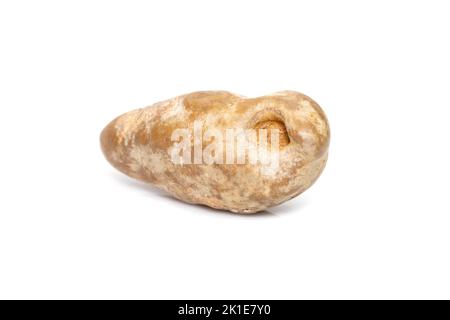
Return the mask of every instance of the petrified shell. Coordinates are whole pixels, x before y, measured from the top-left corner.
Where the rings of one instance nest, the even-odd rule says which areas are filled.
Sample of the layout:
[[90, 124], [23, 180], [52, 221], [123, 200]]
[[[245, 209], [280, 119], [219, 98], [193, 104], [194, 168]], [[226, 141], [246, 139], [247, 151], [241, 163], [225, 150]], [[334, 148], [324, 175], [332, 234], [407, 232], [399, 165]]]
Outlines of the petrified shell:
[[[206, 91], [192, 93], [154, 104], [152, 106], [128, 112], [112, 121], [101, 133], [101, 147], [108, 161], [116, 168], [129, 176], [152, 184], [166, 191], [175, 197], [186, 202], [206, 205], [215, 208], [241, 213], [254, 213], [281, 203], [298, 195], [311, 186], [321, 173], [327, 161], [329, 138], [329, 127], [325, 114], [316, 102], [304, 95], [293, 91], [285, 91], [257, 98], [247, 98], [223, 91]], [[236, 150], [224, 150], [219, 147], [233, 146], [225, 143], [213, 145], [218, 148], [209, 154], [205, 152], [211, 144], [227, 137], [227, 129], [243, 130], [255, 129], [257, 133], [257, 140], [245, 138], [249, 147], [244, 163], [228, 161], [239, 158]], [[249, 162], [250, 147], [265, 149], [272, 159], [278, 159], [276, 163]], [[175, 149], [179, 141], [174, 138], [174, 131], [185, 128], [188, 132], [187, 141], [190, 145], [184, 144], [187, 154], [179, 155]], [[203, 132], [213, 129], [224, 135], [201, 136], [201, 140], [197, 139], [198, 128]], [[266, 144], [262, 144], [261, 139], [271, 129], [278, 129], [278, 135], [270, 135]], [[210, 161], [218, 154], [218, 150], [223, 150], [222, 161]]]

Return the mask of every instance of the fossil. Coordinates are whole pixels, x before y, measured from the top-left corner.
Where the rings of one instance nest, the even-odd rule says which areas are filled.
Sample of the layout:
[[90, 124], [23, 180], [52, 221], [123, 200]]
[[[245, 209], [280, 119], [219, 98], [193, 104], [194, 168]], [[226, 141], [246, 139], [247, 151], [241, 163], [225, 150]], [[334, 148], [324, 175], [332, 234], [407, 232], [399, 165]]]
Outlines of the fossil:
[[248, 98], [225, 91], [202, 91], [183, 95], [123, 114], [107, 125], [100, 135], [101, 146], [107, 160], [117, 169], [129, 176], [152, 184], [166, 191], [180, 200], [238, 213], [254, 213], [282, 203], [300, 194], [312, 185], [324, 169], [327, 160], [330, 132], [326, 116], [317, 103], [305, 95], [292, 91], [284, 91], [256, 98]]

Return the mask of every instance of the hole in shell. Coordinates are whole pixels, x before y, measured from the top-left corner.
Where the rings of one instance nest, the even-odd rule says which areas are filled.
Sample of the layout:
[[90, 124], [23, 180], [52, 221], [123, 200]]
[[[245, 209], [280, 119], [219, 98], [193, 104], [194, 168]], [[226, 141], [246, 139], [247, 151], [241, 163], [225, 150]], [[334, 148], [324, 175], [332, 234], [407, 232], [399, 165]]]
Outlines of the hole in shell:
[[[280, 120], [274, 119], [272, 120], [264, 120], [259, 122], [255, 124], [254, 129], [257, 129], [258, 143], [265, 138], [267, 142], [267, 145], [270, 149], [272, 142], [271, 135], [272, 129], [278, 130], [279, 142], [279, 147], [282, 148], [289, 144], [290, 140], [285, 124]], [[260, 132], [261, 133], [259, 129], [266, 129], [265, 133], [267, 137], [260, 136]]]

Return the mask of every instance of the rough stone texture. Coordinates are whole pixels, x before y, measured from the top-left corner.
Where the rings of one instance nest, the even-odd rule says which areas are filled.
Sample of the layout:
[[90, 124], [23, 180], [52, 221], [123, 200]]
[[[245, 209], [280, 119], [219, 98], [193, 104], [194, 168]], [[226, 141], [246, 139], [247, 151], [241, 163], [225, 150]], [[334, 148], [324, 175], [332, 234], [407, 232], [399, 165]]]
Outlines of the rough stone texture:
[[[160, 102], [148, 107], [128, 112], [112, 121], [101, 133], [101, 147], [108, 161], [116, 168], [129, 176], [152, 184], [166, 191], [182, 201], [206, 205], [215, 208], [240, 213], [254, 213], [276, 205], [295, 197], [311, 186], [323, 170], [327, 159], [330, 132], [326, 116], [317, 103], [305, 95], [292, 91], [285, 91], [257, 98], [247, 98], [224, 91], [205, 91], [191, 93]], [[203, 130], [214, 128], [221, 130], [228, 128], [279, 128], [280, 132], [279, 167], [274, 169], [260, 164], [187, 164], [181, 165], [172, 163], [169, 151], [173, 143], [171, 139], [172, 132], [178, 128], [189, 128], [192, 132], [194, 120], [203, 120]], [[203, 141], [204, 147], [208, 145], [208, 141]]]

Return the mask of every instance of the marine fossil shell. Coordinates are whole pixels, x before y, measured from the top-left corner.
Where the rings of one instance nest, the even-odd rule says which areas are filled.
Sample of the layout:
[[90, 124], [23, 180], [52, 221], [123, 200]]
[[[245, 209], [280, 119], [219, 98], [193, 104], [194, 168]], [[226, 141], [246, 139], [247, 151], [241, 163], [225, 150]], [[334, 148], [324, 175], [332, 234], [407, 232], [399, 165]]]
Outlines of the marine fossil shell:
[[[328, 122], [322, 109], [311, 98], [293, 91], [284, 91], [256, 98], [247, 98], [224, 91], [203, 91], [183, 95], [123, 114], [108, 124], [101, 134], [101, 146], [107, 160], [116, 168], [129, 176], [152, 184], [166, 191], [175, 197], [186, 202], [206, 205], [215, 208], [240, 213], [254, 213], [279, 204], [300, 194], [312, 185], [321, 173], [326, 163], [330, 134]], [[257, 136], [255, 140], [244, 134], [249, 149], [239, 163], [236, 139], [233, 145], [224, 140], [231, 129], [241, 133], [254, 130]], [[250, 162], [250, 147], [267, 150], [265, 155], [277, 162]], [[185, 134], [184, 149], [176, 149], [180, 144], [180, 129]], [[204, 134], [198, 139], [199, 129]], [[180, 150], [185, 151], [183, 155], [179, 154]], [[263, 137], [267, 137], [262, 145]]]

